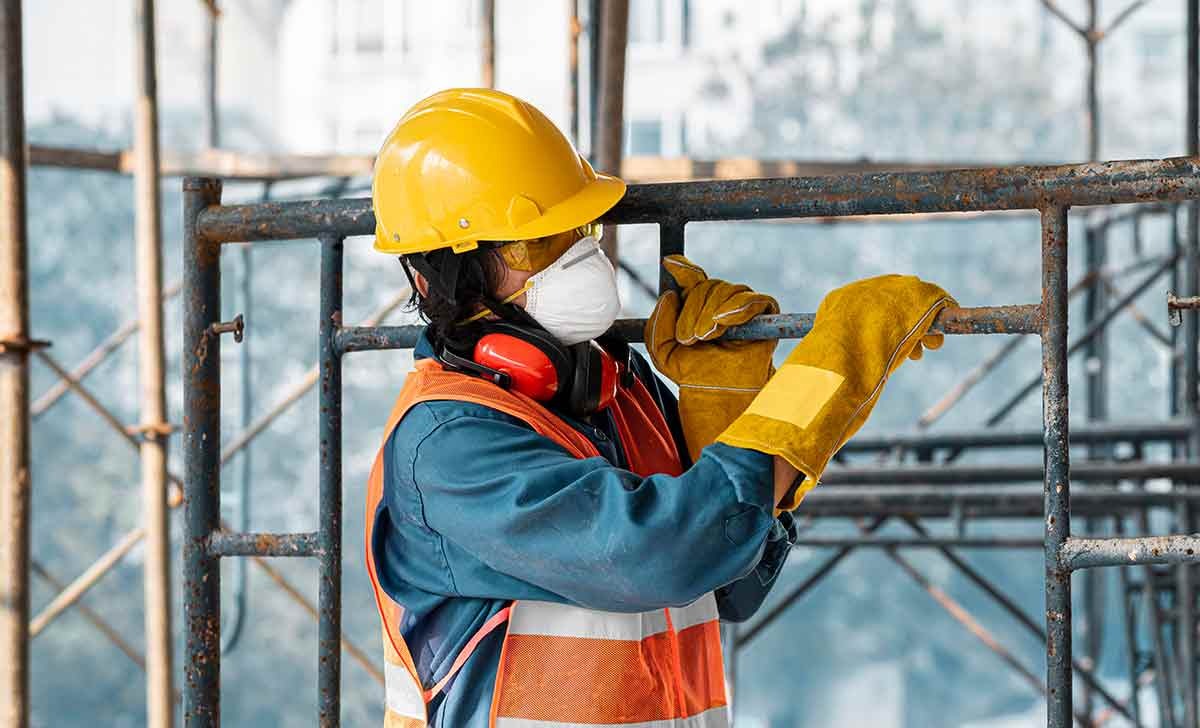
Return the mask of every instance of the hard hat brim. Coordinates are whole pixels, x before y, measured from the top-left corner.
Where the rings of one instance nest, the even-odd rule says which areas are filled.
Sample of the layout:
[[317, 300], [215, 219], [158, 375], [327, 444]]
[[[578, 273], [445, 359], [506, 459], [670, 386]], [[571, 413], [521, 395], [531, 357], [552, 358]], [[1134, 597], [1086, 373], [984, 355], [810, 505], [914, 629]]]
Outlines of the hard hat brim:
[[483, 230], [430, 244], [407, 244], [403, 241], [394, 241], [377, 234], [374, 246], [375, 250], [388, 254], [403, 255], [456, 246], [471, 242], [529, 240], [557, 234], [594, 222], [613, 207], [625, 194], [626, 184], [623, 180], [609, 175], [596, 173], [596, 179], [591, 181], [574, 195], [546, 210], [534, 220], [522, 226], [500, 230]]

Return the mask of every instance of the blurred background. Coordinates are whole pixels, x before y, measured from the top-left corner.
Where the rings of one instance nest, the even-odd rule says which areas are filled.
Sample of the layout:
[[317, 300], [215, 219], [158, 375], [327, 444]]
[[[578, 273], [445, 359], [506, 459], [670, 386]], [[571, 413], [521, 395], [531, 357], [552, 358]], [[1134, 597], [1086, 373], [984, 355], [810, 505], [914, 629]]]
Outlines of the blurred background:
[[[913, 165], [999, 165], [1181, 156], [1185, 151], [1185, 2], [1105, 0], [629, 0], [621, 169], [634, 182], [714, 176], [718, 160], [734, 160], [725, 176], [791, 175], [791, 162], [906, 169]], [[368, 195], [370, 157], [408, 106], [437, 89], [484, 84], [484, 17], [479, 0], [160, 0], [157, 4], [159, 114], [164, 163], [184, 170], [208, 146], [251, 155], [343, 155], [336, 177], [227, 183], [224, 201]], [[736, 656], [735, 725], [746, 728], [832, 726], [997, 728], [1043, 724], [1044, 699], [878, 549], [861, 549], [745, 645]], [[916, 274], [944, 285], [965, 306], [1036, 302], [1040, 295], [1039, 229], [1036, 214], [688, 225], [688, 255], [713, 274], [773, 293], [786, 311], [812, 311], [828, 289], [884, 271]], [[318, 257], [314, 242], [225, 249], [226, 318], [246, 314], [246, 341], [225, 346], [225, 442], [290, 397], [299, 398], [224, 469], [226, 515], [260, 532], [316, 529], [316, 394], [300, 385], [317, 360]], [[38, 165], [29, 172], [30, 290], [34, 333], [52, 341], [55, 360], [73, 366], [135, 315], [131, 177]], [[128, 0], [38, 0], [24, 4], [27, 141], [36, 148], [128, 149], [132, 140], [136, 27]], [[34, 412], [33, 611], [39, 613], [59, 591], [43, 573], [68, 582], [140, 524], [139, 459], [79, 397], [65, 397]], [[310, 615], [262, 569], [224, 561], [225, 633], [238, 632], [223, 661], [222, 711], [227, 725], [310, 725], [316, 709], [316, 624]], [[495, 0], [493, 85], [533, 102], [594, 154], [590, 2]], [[146, 725], [143, 671], [76, 608], [56, 617], [31, 643], [34, 726]], [[412, 362], [407, 352], [369, 352], [346, 359], [344, 629], [378, 663], [378, 622], [361, 558], [363, 485], [391, 402]], [[1108, 408], [1114, 418], [1145, 421], [1170, 415], [1172, 348], [1162, 312], [1165, 279], [1135, 300], [1147, 319], [1124, 315], [1107, 333]], [[898, 372], [863, 434], [907, 431], [968, 372], [1008, 343], [998, 337], [950, 337], [942, 350]], [[936, 553], [917, 551], [906, 556], [934, 585], [973, 613], [1012, 656], [1040, 677], [1045, 647]], [[978, 429], [998, 404], [1039, 370], [1038, 344], [1029, 337], [953, 408], [927, 422], [932, 432]], [[1102, 635], [1094, 652], [1094, 672], [1119, 697], [1130, 693], [1126, 599], [1115, 573], [1097, 572], [1098, 624], [1075, 626]], [[138, 546], [81, 600], [137, 652], [142, 649], [142, 552]], [[395, 298], [407, 282], [395, 258], [374, 254], [366, 238], [347, 241], [346, 322], [359, 322]], [[1039, 624], [1043, 610], [1043, 556], [1039, 549], [963, 552]], [[1171, 210], [1110, 225], [1107, 265], [1116, 271], [1171, 251], [1180, 215]], [[620, 233], [624, 316], [645, 316], [657, 278], [657, 232], [634, 225]], [[138, 421], [137, 346], [120, 347], [87, 376], [91, 392], [123, 423]], [[342, 676], [343, 721], [351, 727], [380, 724], [384, 689], [366, 666], [347, 655]], [[169, 289], [182, 275], [180, 179], [162, 181], [164, 277]], [[166, 303], [168, 420], [179, 423], [182, 405], [180, 301]], [[773, 596], [782, 596], [829, 556], [827, 548], [794, 550]], [[310, 601], [316, 598], [316, 565], [282, 558], [271, 565]], [[1041, 538], [1041, 522], [972, 521], [971, 534]], [[216, 11], [217, 124], [206, 118], [208, 26]], [[1036, 393], [997, 426], [1026, 432], [1042, 426]], [[1041, 463], [1038, 450], [964, 455], [959, 462]], [[179, 515], [174, 513], [174, 628], [180, 637]], [[809, 536], [851, 536], [852, 522], [804, 523]], [[1066, 20], [1086, 29], [1093, 12], [1097, 29], [1120, 23], [1093, 48]], [[1073, 241], [1112, 210], [1072, 213]], [[34, 362], [33, 397], [45, 397], [58, 378]], [[1144, 724], [1157, 725], [1153, 681], [1142, 680]], [[579, 42], [577, 94], [571, 94], [570, 46]], [[1083, 421], [1085, 389], [1072, 389], [1072, 415]], [[1071, 382], [1082, 383], [1092, 359], [1076, 357]], [[1082, 244], [1073, 246], [1072, 281], [1085, 269]], [[1088, 114], [1088, 77], [1096, 69], [1096, 113]], [[180, 438], [171, 439], [170, 469], [181, 471]], [[1171, 457], [1162, 445], [1145, 451], [1148, 459]], [[389, 323], [414, 321], [412, 313], [396, 311]], [[1115, 714], [1105, 724], [1130, 725]]]

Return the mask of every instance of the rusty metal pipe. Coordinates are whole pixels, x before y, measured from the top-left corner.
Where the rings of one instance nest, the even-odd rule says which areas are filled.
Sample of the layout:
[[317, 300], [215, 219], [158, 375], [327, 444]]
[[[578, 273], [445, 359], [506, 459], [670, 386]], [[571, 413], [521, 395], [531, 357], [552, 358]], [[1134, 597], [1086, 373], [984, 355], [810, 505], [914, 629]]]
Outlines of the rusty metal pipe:
[[[954, 335], [979, 334], [1032, 334], [1039, 330], [1041, 314], [1038, 305], [1019, 305], [1012, 306], [945, 309], [936, 319], [930, 331]], [[423, 330], [421, 325], [366, 327], [341, 327], [336, 336], [338, 350], [343, 353], [371, 350], [412, 348]], [[815, 313], [760, 315], [744, 325], [730, 328], [722, 338], [730, 340], [798, 338], [809, 332], [813, 325]], [[642, 342], [645, 319], [621, 319], [614, 323], [613, 330], [631, 342]]]
[[[821, 483], [832, 485], [979, 484], [1015, 483], [1040, 481], [1048, 471], [1045, 466], [997, 464], [971, 465], [936, 465], [832, 467], [821, 476]], [[1115, 462], [1102, 461], [1081, 463], [1071, 469], [1072, 480], [1078, 482], [1096, 482], [1122, 480], [1142, 480], [1152, 478], [1176, 478], [1188, 480], [1200, 480], [1200, 461], [1137, 461]], [[1062, 447], [1068, 447], [1065, 438]]]
[[[1041, 447], [1043, 443], [1041, 430], [999, 431], [990, 429], [935, 432], [919, 432], [856, 437], [848, 442], [840, 452], [845, 453], [886, 451], [899, 448], [905, 450], [955, 448], [998, 448]], [[1070, 438], [1072, 445], [1129, 442], [1179, 442], [1187, 439], [1190, 434], [1190, 422], [1180, 417], [1172, 420], [1121, 423], [1112, 421], [1073, 429]]]
[[258, 556], [281, 557], [311, 557], [317, 555], [319, 549], [316, 533], [286, 533], [282, 534], [218, 531], [209, 538], [208, 549], [213, 556], [222, 557]]
[[[803, 504], [805, 515], [815, 518], [825, 517], [916, 516], [932, 518], [962, 517], [980, 519], [1040, 518], [1043, 514], [1043, 495], [1041, 486], [985, 485], [908, 485], [904, 487], [859, 485], [849, 486], [823, 484], [806, 496]], [[1200, 490], [1150, 491], [1122, 490], [1114, 487], [1077, 485], [1072, 497], [1072, 513], [1087, 515], [1111, 515], [1135, 513], [1143, 507], [1173, 508], [1181, 501], [1187, 501], [1195, 508], [1200, 507]]]
[[200, 211], [220, 202], [221, 184], [212, 180], [188, 179], [184, 181], [184, 259], [185, 263], [183, 369], [185, 380], [184, 423], [185, 464], [184, 605], [185, 643], [184, 724], [189, 728], [220, 728], [220, 566], [217, 558], [208, 553], [208, 540], [220, 527], [219, 455], [220, 451], [220, 336], [211, 336], [208, 329], [220, 320], [220, 246], [204, 237], [197, 222]]
[[0, 0], [0, 725], [23, 728], [29, 723], [29, 652], [27, 630], [30, 606], [29, 576], [31, 475], [30, 471], [29, 318], [26, 211], [26, 156], [24, 114], [22, 45], [22, 4], [20, 0]]
[[1072, 478], [1069, 443], [1068, 356], [1068, 290], [1067, 259], [1068, 237], [1067, 208], [1060, 206], [1051, 206], [1042, 209], [1042, 291], [1044, 314], [1044, 328], [1042, 332], [1042, 375], [1044, 442], [1043, 493], [1045, 501], [1045, 613], [1047, 624], [1047, 728], [1070, 728], [1073, 707], [1072, 690], [1071, 573], [1058, 567], [1063, 542], [1070, 536], [1070, 483]]
[[1060, 557], [1061, 568], [1072, 570], [1110, 566], [1127, 566], [1147, 564], [1195, 564], [1200, 562], [1200, 534], [1182, 535], [1149, 536], [1139, 537], [1091, 538], [1071, 537], [1064, 542]]
[[[614, 224], [655, 223], [666, 221], [702, 221], [1033, 209], [1049, 203], [1079, 206], [1182, 201], [1200, 195], [1200, 157], [1181, 157], [1157, 160], [1132, 160], [1056, 166], [1027, 166], [924, 172], [863, 173], [768, 179], [703, 181], [631, 185], [623, 199], [602, 220]], [[197, 223], [206, 236], [217, 242], [315, 238], [321, 235], [357, 236], [372, 235], [375, 224], [369, 197], [337, 200], [312, 200], [217, 206], [202, 212]]]

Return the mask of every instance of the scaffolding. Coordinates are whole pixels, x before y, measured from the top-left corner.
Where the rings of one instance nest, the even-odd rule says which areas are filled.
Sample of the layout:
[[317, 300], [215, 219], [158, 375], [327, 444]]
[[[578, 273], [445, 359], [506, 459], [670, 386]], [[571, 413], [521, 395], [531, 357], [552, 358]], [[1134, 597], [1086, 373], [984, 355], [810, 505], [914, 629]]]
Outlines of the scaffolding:
[[[170, 726], [179, 697], [171, 681], [167, 511], [185, 502], [185, 725], [220, 724], [220, 558], [247, 557], [318, 621], [318, 702], [321, 726], [340, 724], [340, 658], [343, 648], [382, 683], [376, 661], [341, 633], [341, 357], [356, 351], [410, 348], [419, 328], [380, 326], [408, 295], [402, 292], [359, 326], [343, 326], [341, 283], [343, 238], [374, 232], [369, 199], [269, 202], [270, 182], [301, 177], [338, 176], [329, 194], [340, 197], [349, 178], [370, 172], [370, 158], [245, 155], [220, 150], [216, 110], [217, 13], [213, 2], [206, 32], [206, 150], [190, 155], [157, 152], [153, 0], [138, 0], [138, 98], [133, 152], [25, 148], [19, 0], [1, 0], [0, 149], [8, 174], [0, 174], [0, 412], [0, 655], [0, 719], [17, 727], [28, 722], [28, 641], [72, 605], [146, 671], [149, 725]], [[688, 222], [775, 219], [838, 221], [867, 217], [1033, 210], [1042, 218], [1042, 296], [1036, 304], [948, 310], [936, 323], [944, 334], [1010, 334], [1012, 342], [984, 361], [919, 420], [920, 431], [942, 416], [1030, 335], [1041, 341], [1043, 368], [986, 420], [990, 428], [1042, 386], [1043, 431], [891, 435], [854, 440], [842, 453], [876, 455], [877, 465], [834, 467], [804, 505], [807, 519], [854, 518], [857, 538], [802, 538], [798, 545], [831, 549], [833, 554], [759, 619], [731, 636], [731, 653], [748, 645], [858, 548], [878, 548], [1048, 701], [1048, 726], [1099, 725], [1114, 713], [1141, 727], [1140, 685], [1154, 682], [1162, 725], [1197, 726], [1195, 554], [1200, 536], [1150, 535], [1150, 509], [1171, 513], [1177, 532], [1193, 532], [1200, 479], [1200, 320], [1192, 310], [1200, 305], [1200, 117], [1198, 0], [1187, 0], [1187, 157], [1169, 160], [947, 170], [945, 165], [794, 162], [641, 160], [642, 178], [786, 175], [785, 179], [739, 179], [634, 185], [605, 223], [658, 225], [660, 256], [682, 252]], [[57, 363], [29, 333], [25, 255], [24, 168], [27, 163], [132, 173], [137, 181], [138, 314], [71, 371]], [[142, 456], [145, 521], [74, 580], [65, 584], [28, 555], [29, 422], [68, 393], [79, 396]], [[241, 341], [244, 319], [220, 320], [220, 249], [227, 244], [316, 237], [321, 248], [320, 360], [270, 412], [243, 425], [237, 438], [220, 447], [220, 339], [227, 333]], [[307, 534], [246, 533], [246, 520], [221, 521], [221, 468], [320, 381], [320, 528]], [[639, 164], [620, 155], [627, 0], [589, 0], [582, 20], [570, 1], [570, 128], [580, 129], [578, 41], [589, 30], [588, 118], [597, 166], [611, 170]], [[157, 184], [161, 175], [185, 176], [185, 472], [182, 479], [166, 470], [165, 438], [172, 433], [163, 407], [162, 304], [179, 294], [180, 285], [162, 286]], [[1172, 418], [1161, 422], [1106, 422], [1104, 333], [1126, 311], [1155, 340], [1172, 349]], [[1088, 626], [1081, 658], [1071, 650], [1071, 572], [1119, 565], [1129, 652], [1129, 695], [1118, 699], [1095, 678], [1097, 589], [1084, 581], [1081, 615]], [[933, 549], [1047, 646], [1046, 679], [1039, 678], [977, 620], [904, 558], [903, 549]], [[145, 657], [78, 599], [143, 539], [148, 540]], [[957, 552], [964, 548], [1044, 549], [1046, 566], [1044, 627]], [[129, 428], [92, 396], [82, 379], [135, 332], [141, 336], [142, 419]], [[1172, 253], [1117, 271], [1107, 266], [1104, 241], [1112, 228], [1158, 214], [1177, 222], [1181, 208], [1186, 219]], [[1081, 35], [1087, 54], [1088, 159], [1100, 157], [1097, 45], [1142, 5], [1133, 1], [1102, 29], [1092, 0], [1086, 25], [1073, 22], [1052, 0], [1042, 3]], [[1067, 209], [1123, 204], [1135, 206], [1084, 221], [1087, 273], [1073, 285], [1066, 279]], [[1099, 363], [1086, 373], [1088, 425], [1067, 434], [1067, 358], [1078, 352]], [[965, 524], [978, 517], [1044, 520], [1044, 539], [968, 537]], [[796, 338], [811, 327], [812, 314], [763, 316], [728, 334], [736, 338]], [[314, 605], [266, 559], [280, 556], [314, 557], [320, 565], [319, 602]], [[1042, 447], [1045, 467], [954, 464], [965, 450]], [[1167, 275], [1183, 295], [1169, 297], [1165, 307], [1182, 326], [1164, 331], [1133, 302]], [[222, 205], [220, 177], [264, 182], [264, 200], [254, 205]], [[63, 381], [31, 404], [27, 362], [33, 354]], [[40, 614], [29, 618], [28, 577], [30, 570], [60, 592]], [[482, 72], [494, 80], [494, 3], [484, 1]], [[1067, 337], [1067, 300], [1085, 295], [1085, 329], [1071, 341]], [[1101, 517], [1138, 533], [1109, 539], [1088, 535]], [[1147, 461], [1142, 448], [1164, 442], [1173, 448], [1172, 462]], [[1145, 652], [1138, 645], [1138, 600], [1153, 642]], [[873, 535], [891, 522], [904, 523], [910, 539]], [[950, 519], [957, 536], [932, 536], [931, 519]], [[633, 341], [641, 338], [641, 321], [625, 320], [616, 328]], [[1071, 465], [1069, 443], [1088, 446], [1088, 459]], [[1149, 478], [1169, 478], [1169, 491], [1144, 488]], [[1129, 445], [1134, 457], [1118, 461], [1115, 446]], [[1085, 517], [1084, 531], [1070, 528], [1071, 513]], [[1082, 699], [1073, 701], [1073, 675], [1081, 678]], [[1039, 489], [1003, 485], [1041, 480]], [[1119, 280], [1136, 275], [1135, 284], [1122, 291]], [[253, 245], [242, 246], [245, 271]]]

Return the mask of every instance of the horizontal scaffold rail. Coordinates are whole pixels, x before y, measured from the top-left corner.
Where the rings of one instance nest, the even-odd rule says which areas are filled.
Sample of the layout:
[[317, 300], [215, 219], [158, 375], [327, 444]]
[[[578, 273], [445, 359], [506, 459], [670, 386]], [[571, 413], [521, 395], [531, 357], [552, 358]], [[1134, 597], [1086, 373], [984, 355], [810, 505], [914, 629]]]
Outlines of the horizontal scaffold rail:
[[[900, 160], [798, 160], [733, 157], [706, 160], [682, 157], [632, 156], [621, 160], [621, 175], [624, 179], [646, 182], [710, 179], [729, 179], [838, 174], [854, 171], [865, 172], [927, 170], [994, 167], [999, 165], [983, 162], [919, 162]], [[219, 177], [228, 180], [260, 181], [321, 177], [370, 177], [374, 167], [375, 155], [337, 155], [269, 154], [227, 149], [206, 149], [191, 151], [165, 149], [160, 153], [160, 175], [177, 177], [198, 176]], [[128, 149], [104, 149], [29, 145], [28, 162], [33, 166], [133, 174], [134, 152]]]
[[[889, 172], [749, 180], [726, 180], [630, 185], [625, 197], [603, 220], [610, 223], [660, 223], [678, 225], [691, 221], [703, 221], [1031, 209], [1052, 206], [1077, 206], [1180, 201], [1200, 196], [1200, 159], [1185, 157], [1159, 160], [1137, 160], [1057, 166], [1028, 166], [925, 172]], [[258, 240], [373, 235], [375, 223], [370, 198], [354, 199], [264, 203], [211, 207], [201, 212], [197, 221], [199, 235], [212, 242], [242, 242]]]
[[304, 557], [316, 557], [321, 555], [318, 534], [314, 532], [304, 533], [258, 533], [218, 531], [209, 537], [208, 551], [211, 555], [219, 557], [244, 556]]
[[[994, 518], [1017, 519], [1044, 517], [1044, 493], [1041, 486], [985, 485], [918, 485], [904, 487], [824, 484], [807, 495], [803, 502], [803, 514], [812, 518], [841, 517], [917, 516], [935, 518], [960, 517], [973, 520]], [[1102, 516], [1136, 513], [1146, 508], [1160, 507], [1171, 508], [1186, 504], [1192, 509], [1200, 508], [1200, 489], [1149, 490], [1121, 489], [1109, 486], [1074, 484], [1071, 505], [1073, 515]]]
[[1087, 568], [1144, 564], [1172, 564], [1195, 563], [1200, 552], [1200, 534], [1185, 535], [1153, 536], [1133, 538], [1091, 538], [1071, 537], [1066, 540], [1058, 556], [1063, 569], [1074, 570]]
[[[916, 465], [895, 467], [879, 466], [847, 467], [830, 467], [822, 477], [822, 483], [839, 485], [982, 484], [1013, 483], [1041, 481], [1045, 478], [1042, 465], [1028, 465], [989, 464], [985, 465]], [[1167, 478], [1193, 482], [1200, 482], [1200, 462], [1179, 461], [1159, 462], [1094, 462], [1073, 464], [1070, 472], [1071, 482], [1089, 482]]]
[[[948, 334], [1037, 334], [1041, 325], [1040, 307], [1033, 304], [1013, 306], [945, 309], [937, 318], [931, 331]], [[413, 348], [425, 327], [418, 325], [372, 327], [344, 327], [336, 334], [336, 345], [340, 353], [372, 350]], [[722, 338], [733, 339], [779, 339], [800, 338], [811, 330], [815, 314], [811, 313], [761, 315], [744, 325], [730, 328]], [[643, 342], [644, 319], [624, 319], [616, 322], [613, 329], [631, 343]]]
[[[1001, 448], [1044, 447], [1044, 433], [1040, 430], [1012, 431], [1006, 432], [984, 429], [978, 430], [943, 432], [921, 432], [875, 435], [858, 435], [842, 446], [841, 453], [865, 453], [898, 449], [911, 450], [918, 449]], [[1183, 418], [1170, 420], [1149, 422], [1133, 422], [1091, 423], [1071, 428], [1069, 438], [1072, 445], [1105, 444], [1119, 442], [1141, 443], [1186, 441], [1192, 432], [1192, 422]]]

